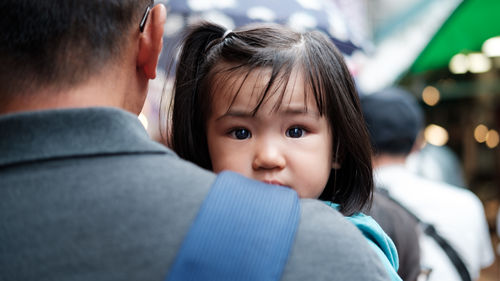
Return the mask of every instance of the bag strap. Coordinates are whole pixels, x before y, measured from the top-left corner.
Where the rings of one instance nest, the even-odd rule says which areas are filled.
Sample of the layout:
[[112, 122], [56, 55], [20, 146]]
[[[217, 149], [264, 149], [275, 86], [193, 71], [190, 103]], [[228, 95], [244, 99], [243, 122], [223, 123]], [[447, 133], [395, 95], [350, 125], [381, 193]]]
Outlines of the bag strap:
[[423, 221], [416, 215], [405, 206], [397, 200], [391, 196], [389, 192], [386, 188], [382, 187], [376, 187], [380, 194], [384, 196], [398, 205], [403, 209], [419, 223], [423, 228], [423, 232], [435, 240], [437, 244], [441, 247], [448, 257], [453, 264], [457, 271], [463, 281], [472, 281], [470, 274], [465, 264], [460, 256], [444, 237], [439, 234], [435, 227], [431, 224]]
[[249, 179], [232, 172], [223, 172], [218, 175], [186, 237], [169, 272], [167, 281], [194, 280], [219, 280], [268, 281], [280, 279], [292, 245], [300, 216], [300, 206], [296, 192], [288, 188], [276, 186], [272, 187], [266, 184]]

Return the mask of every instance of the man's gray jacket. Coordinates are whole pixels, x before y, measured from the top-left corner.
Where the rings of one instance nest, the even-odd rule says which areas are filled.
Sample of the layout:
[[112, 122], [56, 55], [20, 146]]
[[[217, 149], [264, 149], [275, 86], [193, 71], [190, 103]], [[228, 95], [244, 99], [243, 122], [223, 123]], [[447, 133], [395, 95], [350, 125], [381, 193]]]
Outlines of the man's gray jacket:
[[[93, 280], [164, 280], [187, 231], [216, 176], [212, 173], [180, 159], [170, 150], [151, 140], [135, 116], [121, 110], [109, 108], [85, 108], [22, 113], [0, 116], [0, 280]], [[386, 274], [378, 259], [357, 229], [331, 208], [315, 200], [305, 198], [301, 203], [301, 217], [291, 254], [285, 268], [282, 280], [386, 280]]]

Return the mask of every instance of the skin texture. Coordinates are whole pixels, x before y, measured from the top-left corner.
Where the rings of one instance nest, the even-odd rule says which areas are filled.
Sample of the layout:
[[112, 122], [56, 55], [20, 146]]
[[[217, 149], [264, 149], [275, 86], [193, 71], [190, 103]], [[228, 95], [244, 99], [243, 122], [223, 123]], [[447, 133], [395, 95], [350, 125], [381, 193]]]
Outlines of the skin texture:
[[[208, 148], [214, 172], [231, 170], [253, 179], [269, 183], [291, 187], [296, 190], [300, 198], [317, 198], [323, 190], [327, 182], [332, 166], [332, 134], [326, 117], [320, 115], [312, 94], [306, 95], [303, 78], [295, 70], [291, 76], [280, 104], [279, 98], [282, 88], [278, 88], [275, 94], [268, 95], [256, 114], [252, 114], [261, 93], [269, 80], [270, 74], [267, 69], [259, 69], [251, 72], [249, 76], [244, 80], [245, 75], [234, 75], [221, 87], [214, 88], [210, 112], [206, 123]], [[239, 89], [238, 96], [234, 98]]]

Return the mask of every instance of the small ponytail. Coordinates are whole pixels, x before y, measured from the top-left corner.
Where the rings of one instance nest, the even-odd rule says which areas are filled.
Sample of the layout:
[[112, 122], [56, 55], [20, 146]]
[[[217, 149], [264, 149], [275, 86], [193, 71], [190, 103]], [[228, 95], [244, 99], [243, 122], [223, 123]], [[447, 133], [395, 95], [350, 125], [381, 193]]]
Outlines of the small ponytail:
[[[207, 95], [200, 95], [200, 90], [203, 86], [206, 77], [210, 70], [211, 65], [207, 65], [212, 46], [222, 41], [226, 30], [222, 26], [206, 22], [204, 22], [192, 27], [187, 31], [179, 60], [176, 69], [176, 76], [174, 88], [174, 97], [172, 101], [175, 105], [172, 112], [172, 134], [170, 144], [173, 149], [179, 156], [200, 166], [207, 169], [211, 169], [211, 163], [208, 151], [208, 147], [200, 147], [195, 144], [207, 143], [206, 139], [204, 119], [209, 105]], [[192, 134], [196, 130], [203, 130], [203, 132]]]

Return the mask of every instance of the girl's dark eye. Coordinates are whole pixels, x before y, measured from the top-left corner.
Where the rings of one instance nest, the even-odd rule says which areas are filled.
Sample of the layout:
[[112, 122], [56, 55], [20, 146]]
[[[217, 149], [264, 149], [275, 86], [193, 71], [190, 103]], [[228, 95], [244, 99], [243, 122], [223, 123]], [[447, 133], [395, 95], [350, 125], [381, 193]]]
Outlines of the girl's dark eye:
[[234, 138], [242, 140], [243, 139], [247, 139], [251, 137], [251, 135], [250, 131], [246, 129], [240, 128], [241, 129], [236, 129], [231, 132], [231, 134]]
[[303, 136], [304, 134], [304, 129], [298, 127], [294, 127], [289, 129], [286, 131], [286, 136], [292, 138], [299, 138]]

